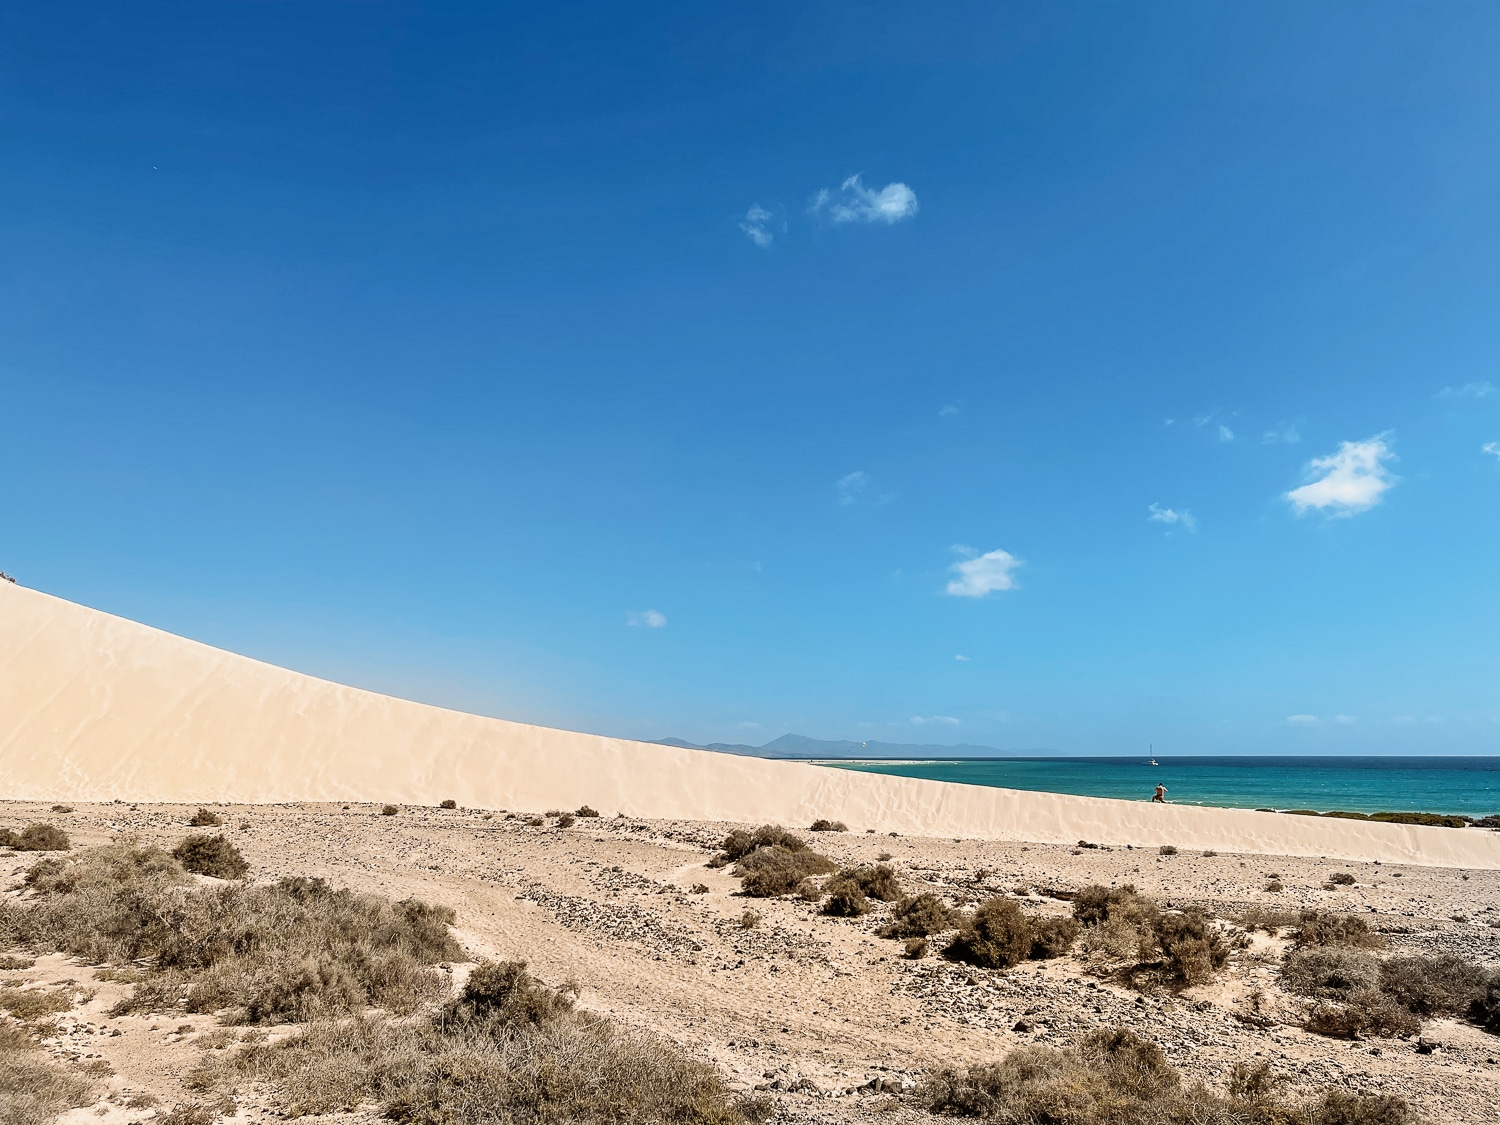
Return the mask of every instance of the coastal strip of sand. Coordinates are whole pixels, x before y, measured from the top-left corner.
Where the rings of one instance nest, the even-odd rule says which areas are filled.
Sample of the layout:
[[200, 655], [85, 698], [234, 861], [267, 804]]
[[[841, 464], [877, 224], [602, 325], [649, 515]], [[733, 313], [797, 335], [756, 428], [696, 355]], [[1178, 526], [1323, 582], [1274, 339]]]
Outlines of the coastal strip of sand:
[[1203, 849], [1481, 869], [1500, 869], [1500, 832], [1409, 826], [1028, 792], [861, 773], [608, 738], [461, 713], [332, 683], [227, 652], [32, 590], [0, 583], [0, 796], [17, 801], [387, 801], [433, 805], [447, 798], [475, 808], [567, 808], [586, 803], [607, 815], [804, 825], [821, 816], [842, 821], [857, 831], [943, 837]]

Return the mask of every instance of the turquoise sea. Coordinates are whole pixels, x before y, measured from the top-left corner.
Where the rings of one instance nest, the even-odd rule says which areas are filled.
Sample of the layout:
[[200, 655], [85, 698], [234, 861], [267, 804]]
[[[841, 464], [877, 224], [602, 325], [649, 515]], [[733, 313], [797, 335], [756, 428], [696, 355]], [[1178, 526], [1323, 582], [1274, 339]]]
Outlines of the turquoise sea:
[[1156, 767], [1144, 757], [983, 758], [882, 761], [824, 761], [819, 764], [848, 769], [978, 785], [1147, 801], [1158, 783], [1166, 785], [1171, 803], [1228, 807], [1330, 810], [1363, 812], [1414, 811], [1477, 816], [1500, 814], [1500, 757], [1158, 757]]

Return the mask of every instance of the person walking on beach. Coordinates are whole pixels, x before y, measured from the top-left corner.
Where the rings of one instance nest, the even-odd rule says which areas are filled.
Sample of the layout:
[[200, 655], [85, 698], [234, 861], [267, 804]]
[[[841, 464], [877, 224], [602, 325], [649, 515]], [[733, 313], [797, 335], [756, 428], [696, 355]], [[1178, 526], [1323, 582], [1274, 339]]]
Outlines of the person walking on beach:
[[1167, 789], [1164, 785], [1159, 783], [1155, 788], [1155, 792], [1152, 798], [1152, 803], [1166, 803], [1166, 797]]

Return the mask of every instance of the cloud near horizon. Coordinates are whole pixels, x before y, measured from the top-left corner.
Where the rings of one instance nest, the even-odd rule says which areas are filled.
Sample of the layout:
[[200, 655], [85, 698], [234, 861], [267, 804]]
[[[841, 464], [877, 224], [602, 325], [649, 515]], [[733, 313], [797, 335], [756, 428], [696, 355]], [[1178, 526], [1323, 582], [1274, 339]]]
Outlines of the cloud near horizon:
[[657, 629], [665, 627], [668, 621], [665, 615], [654, 609], [649, 609], [642, 611], [631, 611], [627, 613], [627, 625], [634, 627], [643, 627]]
[[1006, 551], [997, 549], [980, 555], [972, 547], [956, 545], [950, 550], [965, 557], [950, 566], [948, 570], [957, 576], [946, 584], [945, 593], [950, 596], [982, 598], [993, 592], [1012, 590], [1017, 585], [1012, 572], [1023, 565], [1022, 561]]
[[1383, 433], [1361, 442], [1342, 442], [1335, 453], [1310, 461], [1307, 466], [1308, 483], [1287, 492], [1284, 496], [1294, 507], [1299, 516], [1315, 510], [1337, 517], [1354, 515], [1374, 507], [1398, 480], [1386, 467], [1386, 462], [1395, 459]]
[[934, 715], [932, 716], [912, 716], [910, 721], [912, 725], [920, 726], [930, 724], [953, 725], [960, 725], [960, 720], [955, 717], [944, 715]]
[[846, 223], [855, 222], [892, 224], [913, 217], [919, 209], [917, 198], [913, 190], [905, 183], [893, 182], [878, 190], [868, 188], [864, 185], [860, 174], [856, 173], [843, 181], [837, 195], [826, 189], [820, 190], [813, 198], [808, 209], [816, 216], [826, 212], [833, 223]]
[[1457, 387], [1449, 386], [1438, 392], [1436, 397], [1443, 399], [1483, 399], [1500, 393], [1500, 389], [1488, 381], [1475, 381]]
[[1500, 442], [1488, 442], [1481, 447], [1481, 451], [1494, 456], [1500, 459]]

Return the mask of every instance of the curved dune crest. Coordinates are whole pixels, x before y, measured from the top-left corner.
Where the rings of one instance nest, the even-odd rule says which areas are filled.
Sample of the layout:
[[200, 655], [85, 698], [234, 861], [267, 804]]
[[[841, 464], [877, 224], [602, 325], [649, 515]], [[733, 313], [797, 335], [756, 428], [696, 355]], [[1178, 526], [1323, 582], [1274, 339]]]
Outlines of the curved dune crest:
[[925, 835], [1184, 847], [1486, 868], [1500, 868], [1500, 834], [1034, 793], [885, 776], [663, 746], [546, 728], [461, 713], [334, 684], [217, 649], [9, 583], [0, 583], [0, 798], [15, 800], [136, 801], [390, 801], [433, 805], [445, 797], [473, 807], [535, 809], [589, 804], [605, 812], [655, 818], [808, 824], [817, 817], [841, 818], [855, 828]]

